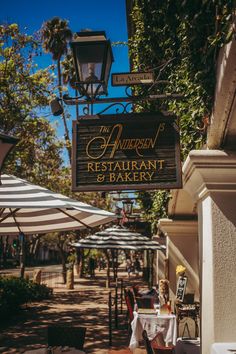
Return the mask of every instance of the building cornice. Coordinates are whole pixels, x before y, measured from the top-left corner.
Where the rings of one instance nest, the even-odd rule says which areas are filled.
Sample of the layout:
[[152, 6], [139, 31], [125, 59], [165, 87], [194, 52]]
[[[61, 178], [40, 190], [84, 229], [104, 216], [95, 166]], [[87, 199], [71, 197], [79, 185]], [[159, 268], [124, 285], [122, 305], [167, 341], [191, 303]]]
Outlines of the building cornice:
[[198, 224], [197, 220], [182, 220], [164, 219], [160, 219], [158, 225], [160, 229], [165, 235], [172, 236], [178, 236], [176, 235], [187, 236], [195, 235], [197, 234], [197, 230]]
[[217, 150], [192, 150], [189, 154], [183, 166], [183, 187], [192, 197], [196, 201], [205, 197], [209, 193], [215, 191], [236, 192], [236, 153]]

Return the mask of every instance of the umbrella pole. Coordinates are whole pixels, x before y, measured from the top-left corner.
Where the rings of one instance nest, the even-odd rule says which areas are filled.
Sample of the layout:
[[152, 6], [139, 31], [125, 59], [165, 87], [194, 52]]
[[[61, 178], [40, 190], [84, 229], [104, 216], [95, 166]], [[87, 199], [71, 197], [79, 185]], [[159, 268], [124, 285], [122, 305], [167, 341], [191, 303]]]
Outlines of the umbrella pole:
[[20, 255], [19, 253], [20, 259], [20, 278], [24, 278], [25, 268], [25, 238], [24, 234], [20, 233], [19, 237], [20, 241]]
[[106, 288], [109, 288], [110, 286], [110, 261], [109, 256], [107, 251], [108, 250], [104, 251], [105, 257], [106, 255], [107, 263], [107, 277], [106, 284]]
[[[25, 268], [25, 236], [23, 232], [22, 232], [18, 222], [17, 223], [16, 215], [16, 211], [20, 210], [18, 209], [16, 209], [12, 211], [11, 207], [10, 210], [10, 214], [12, 214], [14, 220], [17, 227], [19, 231], [19, 237], [18, 235], [20, 246], [20, 252], [19, 256], [20, 266], [20, 278], [24, 278]], [[8, 215], [9, 217], [9, 214]]]

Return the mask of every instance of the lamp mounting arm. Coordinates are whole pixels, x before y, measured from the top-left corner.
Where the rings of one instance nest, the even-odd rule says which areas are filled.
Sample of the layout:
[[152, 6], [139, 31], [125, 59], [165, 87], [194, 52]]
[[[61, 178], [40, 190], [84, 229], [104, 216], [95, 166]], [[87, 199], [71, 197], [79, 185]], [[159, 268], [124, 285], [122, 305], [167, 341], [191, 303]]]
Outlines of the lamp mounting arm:
[[111, 98], [97, 98], [81, 99], [80, 100], [81, 96], [78, 96], [72, 97], [67, 94], [63, 95], [63, 100], [66, 105], [84, 105], [101, 104], [106, 103], [127, 102], [136, 103], [139, 101], [153, 101], [159, 99], [183, 99], [184, 95], [183, 94], [175, 93], [167, 93], [165, 94], [157, 94], [145, 96], [140, 95], [140, 96], [119, 97]]

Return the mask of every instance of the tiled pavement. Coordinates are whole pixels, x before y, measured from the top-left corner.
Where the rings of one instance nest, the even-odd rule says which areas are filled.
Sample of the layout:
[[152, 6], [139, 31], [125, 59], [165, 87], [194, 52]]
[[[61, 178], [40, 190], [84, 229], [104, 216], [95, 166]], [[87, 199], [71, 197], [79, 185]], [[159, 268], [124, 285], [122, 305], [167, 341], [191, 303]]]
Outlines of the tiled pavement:
[[[44, 346], [46, 345], [46, 329], [48, 324], [65, 322], [71, 325], [78, 325], [85, 326], [87, 329], [84, 349], [86, 353], [97, 354], [122, 354], [131, 353], [128, 348], [129, 339], [127, 330], [125, 324], [125, 313], [126, 307], [123, 303], [123, 314], [119, 314], [119, 329], [113, 331], [112, 347], [109, 347], [108, 326], [108, 296], [110, 289], [106, 289], [106, 278], [105, 271], [96, 271], [96, 279], [79, 279], [75, 274], [75, 284], [73, 290], [67, 290], [65, 285], [61, 284], [59, 280], [54, 281], [52, 285], [54, 289], [54, 295], [52, 299], [37, 303], [33, 303], [27, 306], [24, 310], [17, 314], [10, 320], [0, 326], [0, 353], [23, 353], [24, 351]], [[127, 286], [134, 282], [142, 283], [142, 279], [138, 279], [134, 276], [129, 280], [125, 272], [120, 272], [118, 277], [122, 279]], [[135, 351], [135, 354], [146, 352], [141, 349]]]

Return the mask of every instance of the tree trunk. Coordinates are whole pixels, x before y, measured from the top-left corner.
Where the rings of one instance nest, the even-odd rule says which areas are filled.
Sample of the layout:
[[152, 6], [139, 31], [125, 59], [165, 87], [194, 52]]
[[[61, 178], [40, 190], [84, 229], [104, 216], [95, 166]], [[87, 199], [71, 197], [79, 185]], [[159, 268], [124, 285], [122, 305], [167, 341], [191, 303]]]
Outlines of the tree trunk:
[[5, 238], [5, 242], [3, 244], [3, 267], [6, 268], [7, 266], [7, 257], [8, 245], [8, 241], [9, 237], [7, 235]]
[[30, 264], [32, 265], [36, 263], [36, 256], [35, 258], [37, 251], [38, 251], [40, 242], [39, 242], [41, 235], [40, 236], [38, 235], [34, 235], [34, 236], [30, 238], [29, 255]]
[[117, 275], [118, 259], [118, 251], [116, 250], [111, 250], [112, 258], [112, 263], [113, 273], [113, 277], [114, 281], [116, 281]]
[[[71, 165], [71, 143], [69, 135], [69, 132], [66, 120], [66, 118], [64, 110], [63, 111], [62, 115], [62, 119], [63, 121], [65, 134], [64, 135], [66, 143], [66, 146], [70, 163]], [[62, 84], [61, 70], [60, 63], [60, 56], [57, 61], [58, 78], [58, 82], [59, 96], [61, 100], [61, 104], [63, 105]]]
[[59, 250], [61, 258], [62, 266], [62, 273], [63, 283], [66, 284], [66, 270], [67, 272], [66, 265], [66, 253], [64, 251], [63, 247], [64, 243], [63, 239], [59, 236], [58, 237], [58, 241], [57, 246]]
[[2, 264], [3, 266], [3, 237], [1, 234], [0, 239], [0, 266]]
[[66, 274], [67, 272], [65, 259], [63, 257], [62, 262], [62, 271], [63, 283], [66, 284]]
[[25, 236], [22, 235], [20, 239], [20, 277], [23, 278], [24, 278], [25, 268]]
[[83, 250], [78, 248], [76, 250], [76, 255], [77, 257], [75, 265], [76, 271], [76, 273], [79, 277], [80, 279], [82, 276], [82, 260]]
[[106, 255], [107, 263], [107, 286], [109, 289], [110, 285], [110, 258], [108, 252], [109, 251], [104, 251], [105, 257]]

